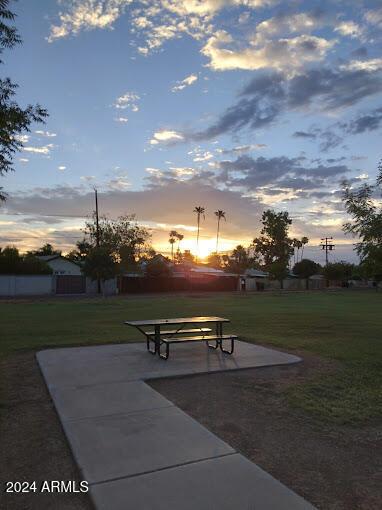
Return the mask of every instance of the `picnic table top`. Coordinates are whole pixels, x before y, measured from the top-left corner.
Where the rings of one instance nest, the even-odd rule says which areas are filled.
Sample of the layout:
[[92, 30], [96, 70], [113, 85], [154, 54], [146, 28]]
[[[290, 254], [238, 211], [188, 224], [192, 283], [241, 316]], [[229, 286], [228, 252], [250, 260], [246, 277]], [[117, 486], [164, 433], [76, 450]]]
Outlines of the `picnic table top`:
[[229, 319], [224, 318], [220, 317], [208, 316], [197, 316], [193, 317], [181, 318], [157, 319], [145, 320], [131, 321], [127, 321], [123, 322], [127, 325], [136, 326], [143, 326], [164, 325], [168, 324], [172, 325], [176, 324], [195, 323], [204, 323], [215, 322], [213, 323], [222, 322], [230, 322]]

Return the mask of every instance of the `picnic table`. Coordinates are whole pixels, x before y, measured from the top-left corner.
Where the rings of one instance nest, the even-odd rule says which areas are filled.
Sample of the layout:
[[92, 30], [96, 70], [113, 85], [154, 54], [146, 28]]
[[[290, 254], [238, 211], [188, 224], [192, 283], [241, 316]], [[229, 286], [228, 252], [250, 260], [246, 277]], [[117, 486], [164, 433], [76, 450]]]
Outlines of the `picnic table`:
[[[223, 334], [223, 324], [231, 321], [225, 318], [212, 316], [197, 316], [195, 317], [158, 319], [154, 319], [133, 321], [125, 321], [124, 324], [134, 327], [146, 337], [147, 349], [153, 355], [157, 354], [163, 359], [168, 359], [169, 355], [169, 348], [172, 343], [199, 342], [204, 341], [209, 348], [216, 349], [220, 347], [221, 351], [227, 354], [232, 354], [234, 350], [234, 340], [238, 337], [232, 334], [226, 335]], [[230, 340], [231, 345], [229, 350], [223, 348], [223, 340]], [[207, 324], [215, 327], [215, 334], [210, 327], [202, 327]], [[165, 345], [166, 349], [165, 353], [161, 353], [161, 346]], [[172, 329], [162, 330], [163, 325], [164, 327], [172, 326]], [[153, 342], [155, 349], [150, 349]], [[194, 336], [182, 336], [191, 334]], [[146, 330], [148, 327], [154, 329]], [[190, 325], [194, 326], [191, 329]], [[210, 343], [213, 340], [214, 344]]]

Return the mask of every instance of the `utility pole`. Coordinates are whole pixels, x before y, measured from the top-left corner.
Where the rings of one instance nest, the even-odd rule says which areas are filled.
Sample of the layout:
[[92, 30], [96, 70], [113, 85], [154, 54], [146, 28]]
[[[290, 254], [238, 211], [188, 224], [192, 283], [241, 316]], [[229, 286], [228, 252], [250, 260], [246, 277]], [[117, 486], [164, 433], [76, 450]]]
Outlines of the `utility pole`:
[[[95, 208], [96, 222], [96, 243], [97, 249], [100, 245], [100, 238], [99, 223], [98, 202], [98, 195], [97, 190], [98, 189], [94, 188], [95, 194], [95, 204], [96, 210]], [[101, 285], [100, 278], [98, 275], [97, 280], [97, 291], [99, 295], [101, 292]]]
[[328, 252], [333, 250], [335, 247], [335, 246], [332, 242], [333, 237], [324, 237], [326, 238], [321, 238], [321, 241], [324, 241], [320, 244], [320, 248], [321, 246], [322, 250], [325, 250], [326, 265], [328, 265]]

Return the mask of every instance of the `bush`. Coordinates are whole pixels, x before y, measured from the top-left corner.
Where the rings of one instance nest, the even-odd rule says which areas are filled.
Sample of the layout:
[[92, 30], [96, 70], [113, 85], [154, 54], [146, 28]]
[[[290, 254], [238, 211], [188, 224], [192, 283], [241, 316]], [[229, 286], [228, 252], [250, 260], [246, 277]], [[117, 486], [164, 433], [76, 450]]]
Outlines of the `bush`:
[[17, 248], [9, 246], [0, 251], [0, 274], [27, 275], [43, 275], [52, 274], [53, 271], [47, 263], [39, 259], [32, 254], [20, 255]]

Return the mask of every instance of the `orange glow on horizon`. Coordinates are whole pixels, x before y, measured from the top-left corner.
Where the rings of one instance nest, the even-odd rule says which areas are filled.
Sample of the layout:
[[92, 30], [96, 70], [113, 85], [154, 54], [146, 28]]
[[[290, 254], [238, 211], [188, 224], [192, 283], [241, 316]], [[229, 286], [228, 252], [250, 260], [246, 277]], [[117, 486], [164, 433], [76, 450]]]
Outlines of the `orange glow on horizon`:
[[[185, 239], [181, 241], [180, 246], [181, 251], [189, 250], [195, 257], [202, 261], [206, 260], [208, 256], [216, 251], [216, 237], [199, 239], [199, 247], [197, 247], [196, 239]], [[244, 240], [230, 240], [222, 238], [219, 242], [218, 249], [219, 253], [225, 253], [231, 251], [239, 244], [243, 244]], [[154, 241], [154, 249], [160, 252], [168, 254], [170, 251], [170, 244], [156, 243]], [[178, 244], [174, 244], [174, 254], [178, 248]]]

